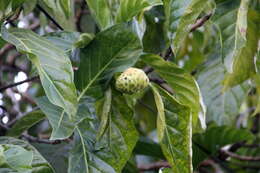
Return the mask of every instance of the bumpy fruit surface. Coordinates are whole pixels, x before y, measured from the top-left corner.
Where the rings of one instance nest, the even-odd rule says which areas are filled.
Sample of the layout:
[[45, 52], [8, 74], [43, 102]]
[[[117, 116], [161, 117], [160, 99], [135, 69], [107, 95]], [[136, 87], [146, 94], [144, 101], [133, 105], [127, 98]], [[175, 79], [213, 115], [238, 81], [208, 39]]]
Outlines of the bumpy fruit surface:
[[117, 90], [121, 91], [122, 93], [131, 94], [141, 91], [147, 87], [149, 83], [149, 80], [147, 76], [144, 72], [143, 70], [136, 68], [129, 68], [123, 72], [117, 79], [116, 82], [116, 86]]

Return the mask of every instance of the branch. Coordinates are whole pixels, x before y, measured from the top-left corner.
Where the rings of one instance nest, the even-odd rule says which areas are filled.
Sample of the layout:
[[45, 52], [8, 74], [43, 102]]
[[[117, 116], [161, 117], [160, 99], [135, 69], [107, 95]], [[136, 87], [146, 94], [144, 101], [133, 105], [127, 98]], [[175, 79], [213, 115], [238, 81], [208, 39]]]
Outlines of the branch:
[[149, 164], [142, 165], [138, 166], [138, 170], [141, 171], [149, 171], [153, 170], [157, 171], [161, 168], [170, 168], [170, 166], [168, 162], [166, 161], [158, 161], [160, 162], [156, 162]]
[[44, 12], [44, 15], [56, 25], [60, 30], [64, 30], [53, 17], [49, 15], [47, 11], [45, 11], [38, 3], [36, 6], [43, 14]]
[[205, 22], [209, 20], [212, 15], [212, 13], [210, 13], [201, 18], [196, 21], [196, 23], [191, 26], [190, 32], [192, 32], [196, 30], [198, 28], [202, 26]]
[[65, 140], [56, 140], [50, 141], [52, 140], [38, 138], [27, 134], [22, 134], [22, 137], [29, 141], [30, 142], [37, 143], [52, 144], [52, 145], [59, 144], [63, 141], [67, 141]]
[[16, 83], [10, 84], [6, 86], [0, 88], [0, 92], [2, 92], [7, 89], [10, 88], [20, 85], [24, 83], [29, 82], [36, 80], [40, 79], [39, 78], [39, 76], [36, 76], [32, 77], [22, 81]]
[[246, 156], [239, 155], [230, 151], [226, 150], [222, 149], [224, 150], [221, 150], [221, 152], [229, 156], [230, 157], [231, 157], [238, 160], [245, 161], [260, 161], [260, 157]]

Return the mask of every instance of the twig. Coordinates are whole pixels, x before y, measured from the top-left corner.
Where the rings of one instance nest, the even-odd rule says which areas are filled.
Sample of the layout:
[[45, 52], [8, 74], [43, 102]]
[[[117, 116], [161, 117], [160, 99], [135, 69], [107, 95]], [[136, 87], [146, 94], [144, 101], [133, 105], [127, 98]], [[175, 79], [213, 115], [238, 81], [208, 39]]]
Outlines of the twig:
[[0, 88], [0, 92], [2, 92], [7, 89], [10, 88], [20, 85], [24, 83], [29, 82], [36, 80], [40, 79], [39, 78], [39, 76], [36, 76], [29, 78], [25, 80], [15, 83], [10, 84], [6, 86]]
[[202, 26], [205, 22], [209, 20], [212, 15], [212, 13], [210, 13], [201, 18], [196, 21], [196, 23], [191, 26], [190, 32], [192, 32], [196, 30], [198, 28]]
[[86, 4], [85, 0], [83, 0], [80, 4], [80, 8], [77, 12], [75, 16], [76, 20], [75, 22], [77, 27], [77, 30], [80, 32], [82, 32], [81, 25], [81, 20], [84, 13], [84, 11]]
[[239, 155], [230, 151], [226, 150], [224, 150], [224, 149], [220, 151], [223, 153], [224, 153], [230, 157], [231, 157], [238, 160], [245, 161], [260, 161], [260, 157], [246, 156]]
[[161, 168], [169, 168], [170, 166], [168, 162], [166, 161], [158, 161], [160, 162], [156, 162], [149, 164], [142, 165], [138, 166], [138, 170], [141, 171], [149, 171], [153, 170], [157, 171]]
[[44, 13], [44, 15], [56, 25], [60, 30], [65, 30], [57, 23], [59, 22], [55, 22], [57, 21], [51, 16], [46, 12], [48, 11], [45, 11], [38, 3], [36, 6], [40, 11]]
[[[39, 143], [49, 144], [56, 145], [54, 144], [59, 144], [63, 141], [61, 140], [56, 140], [50, 141], [52, 140], [38, 138], [27, 134], [21, 134], [23, 135], [21, 136], [30, 142]], [[66, 141], [65, 139], [64, 141]]]

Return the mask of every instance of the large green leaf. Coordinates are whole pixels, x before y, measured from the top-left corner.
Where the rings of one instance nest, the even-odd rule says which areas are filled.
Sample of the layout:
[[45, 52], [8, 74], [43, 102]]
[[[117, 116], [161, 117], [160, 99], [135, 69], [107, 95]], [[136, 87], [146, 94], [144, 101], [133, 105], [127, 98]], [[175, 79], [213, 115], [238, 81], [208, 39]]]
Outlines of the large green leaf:
[[12, 29], [8, 30], [3, 26], [1, 31], [3, 39], [4, 39], [12, 44], [14, 44], [19, 51], [28, 55], [28, 57], [36, 67], [40, 76], [41, 82], [48, 98], [52, 103], [63, 108], [69, 115], [75, 115], [77, 110], [77, 100], [76, 89], [73, 82], [73, 71], [71, 63], [68, 57], [63, 50], [55, 46], [51, 42], [29, 30], [21, 29]]
[[197, 74], [197, 80], [200, 87], [203, 98], [205, 103], [207, 107], [207, 121], [214, 121], [220, 125], [227, 124], [231, 124], [239, 112], [240, 107], [243, 101], [247, 94], [249, 87], [248, 83], [246, 82], [227, 91], [223, 93], [221, 88], [223, 87], [222, 82], [226, 73], [224, 65], [222, 63], [220, 53], [216, 54], [212, 54], [212, 57], [218, 57], [218, 59], [211, 60], [203, 66]]
[[[220, 149], [226, 145], [231, 144], [238, 142], [240, 142], [246, 140], [250, 140], [254, 139], [254, 138], [253, 134], [249, 131], [248, 130], [238, 129], [226, 126], [222, 126], [216, 127], [218, 126], [212, 126], [207, 129], [204, 133], [198, 134], [193, 135], [193, 143], [194, 141], [193, 148], [194, 153], [193, 162], [195, 168], [196, 168], [200, 162], [210, 156], [208, 154], [212, 155], [216, 154], [219, 150]], [[202, 150], [202, 148], [207, 151], [210, 153], [204, 153], [206, 152]]]
[[166, 18], [165, 26], [167, 31], [168, 36], [171, 41], [172, 44], [172, 48], [175, 54], [177, 54], [178, 50], [181, 46], [182, 43], [190, 31], [191, 27], [191, 26], [196, 20], [199, 15], [206, 6], [208, 1], [209, 0], [164, 0], [164, 6]]
[[43, 1], [39, 1], [39, 3], [54, 19], [66, 30], [74, 31], [74, 21], [73, 16], [74, 18], [73, 11], [73, 3], [71, 3], [71, 0], [41, 0]]
[[43, 157], [45, 157], [47, 161], [51, 164], [55, 171], [55, 173], [67, 173], [68, 165], [68, 160], [69, 152], [71, 148], [71, 144], [63, 142], [63, 143], [53, 145], [47, 144], [37, 143], [33, 143], [33, 146], [41, 153]]
[[[10, 137], [0, 137], [0, 143], [3, 147], [3, 145], [15, 146], [16, 150], [18, 148], [20, 154], [25, 154], [23, 155], [17, 155], [17, 154], [13, 155], [14, 156], [11, 164], [14, 164], [19, 165], [22, 163], [23, 166], [26, 162], [27, 167], [28, 166], [27, 162], [32, 152], [32, 159], [30, 163], [31, 171], [34, 173], [54, 173], [53, 169], [52, 168], [49, 164], [34, 147], [27, 143], [27, 142]], [[0, 169], [0, 172], [17, 172], [15, 171], [9, 167], [6, 168], [2, 165]], [[9, 153], [8, 154], [10, 158], [12, 155], [12, 149], [11, 148]], [[0, 152], [1, 153], [0, 155], [1, 157], [2, 151], [0, 151]], [[27, 172], [25, 173], [29, 173], [31, 172]]]
[[97, 117], [94, 113], [91, 114], [92, 120], [85, 120], [79, 124], [78, 128], [78, 132], [75, 138], [75, 145], [70, 156], [69, 161], [69, 173], [115, 173], [120, 172], [130, 157], [133, 149], [138, 139], [138, 135], [134, 125], [133, 118], [133, 114], [132, 110], [128, 107], [126, 102], [123, 97], [115, 94], [113, 94], [111, 111], [108, 123], [108, 127], [102, 138], [98, 141], [96, 141], [97, 133], [99, 124]]
[[92, 14], [96, 20], [97, 23], [102, 30], [107, 28], [113, 25], [114, 22], [113, 21], [112, 15], [110, 10], [108, 1], [106, 0], [86, 0], [87, 3], [90, 10]]
[[[3, 144], [5, 145], [0, 145], [1, 154], [2, 160], [1, 159], [2, 164], [0, 169], [1, 171], [1, 168], [8, 168], [8, 167], [18, 172], [30, 172], [32, 168], [31, 164], [33, 159], [33, 152], [25, 149], [24, 148], [17, 145], [7, 144]], [[3, 165], [3, 164], [7, 164], [8, 165]]]
[[130, 20], [139, 13], [143, 11], [145, 8], [150, 7], [161, 4], [162, 3], [161, 0], [121, 0], [120, 3], [120, 4], [116, 18], [116, 21], [117, 23], [126, 22]]
[[248, 12], [249, 0], [242, 0], [238, 13], [235, 33], [235, 43], [234, 41], [235, 46], [233, 51], [232, 60], [232, 68], [231, 73], [227, 74], [226, 78], [224, 82], [224, 89], [232, 87], [243, 82], [253, 75], [256, 71], [255, 66], [254, 57], [257, 51], [259, 38], [260, 38], [260, 14], [250, 8]]
[[[165, 61], [160, 57], [156, 55], [150, 54], [146, 54], [141, 57], [142, 60], [148, 65], [154, 68], [155, 72], [167, 82], [173, 90], [175, 96], [179, 102], [190, 107], [193, 115], [193, 122], [196, 123], [199, 116], [200, 122], [202, 127], [205, 127], [205, 111], [203, 107], [202, 98], [200, 95], [200, 91], [198, 86], [196, 82], [191, 75], [183, 70], [173, 63], [171, 62]], [[199, 113], [202, 112], [201, 114]]]
[[88, 93], [92, 93], [89, 90], [90, 90], [96, 93], [101, 94], [101, 85], [111, 79], [115, 72], [119, 72], [124, 70], [135, 63], [139, 57], [142, 49], [140, 41], [136, 35], [131, 29], [131, 26], [127, 24], [121, 24], [112, 27], [98, 34], [91, 43], [81, 50], [80, 55], [80, 63], [79, 70], [75, 74], [75, 78], [77, 87], [81, 92], [80, 98], [88, 91]]
[[162, 88], [152, 86], [154, 94], [154, 99], [155, 99], [158, 111], [157, 131], [158, 135], [158, 139], [161, 146], [164, 154], [166, 158], [172, 166], [172, 171], [176, 173], [192, 173], [192, 150], [191, 146], [192, 144], [191, 140], [192, 134], [192, 116], [190, 110], [187, 106], [182, 105], [172, 96]]
[[30, 112], [22, 117], [23, 118], [18, 119], [12, 128], [9, 130], [8, 131], [7, 135], [10, 136], [14, 137], [18, 137], [26, 130], [27, 130], [45, 118], [45, 115], [40, 111], [32, 111], [34, 112]]
[[52, 133], [50, 139], [53, 140], [61, 139], [65, 139], [71, 136], [73, 132], [76, 127], [76, 125], [86, 117], [85, 115], [88, 114], [88, 110], [83, 107], [80, 105], [75, 117], [73, 120], [69, 118], [68, 114], [61, 108], [52, 104], [47, 98], [48, 97], [41, 97], [36, 99], [37, 104], [46, 115], [52, 127]]

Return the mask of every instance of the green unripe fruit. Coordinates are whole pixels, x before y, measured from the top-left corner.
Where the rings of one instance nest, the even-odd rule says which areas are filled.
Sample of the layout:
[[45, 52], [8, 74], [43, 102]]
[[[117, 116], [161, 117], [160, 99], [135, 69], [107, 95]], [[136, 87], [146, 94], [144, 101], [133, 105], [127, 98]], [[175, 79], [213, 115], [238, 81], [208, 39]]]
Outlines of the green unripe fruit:
[[116, 83], [116, 88], [123, 93], [130, 94], [136, 93], [143, 90], [148, 86], [149, 82], [149, 80], [147, 76], [144, 72], [143, 70], [136, 68], [129, 68], [126, 70], [117, 78]]

